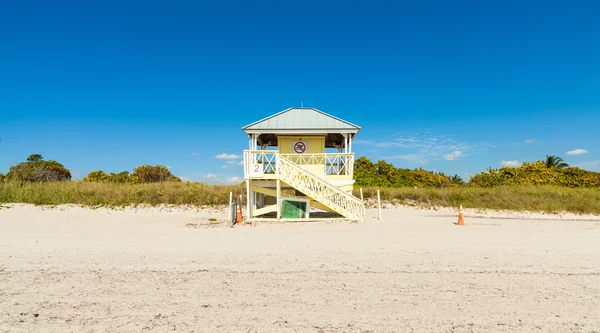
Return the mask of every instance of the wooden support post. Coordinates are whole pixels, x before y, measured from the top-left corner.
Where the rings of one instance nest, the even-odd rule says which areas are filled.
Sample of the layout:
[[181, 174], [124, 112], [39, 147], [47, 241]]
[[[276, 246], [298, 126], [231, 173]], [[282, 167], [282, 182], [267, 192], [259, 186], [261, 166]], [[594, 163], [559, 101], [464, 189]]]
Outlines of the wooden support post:
[[252, 218], [251, 214], [250, 201], [250, 180], [246, 180], [247, 190], [247, 199], [246, 203], [247, 219], [251, 219]]
[[364, 205], [363, 190], [364, 189], [360, 188], [360, 196], [361, 200], [363, 203], [363, 210], [362, 212], [363, 218], [366, 214], [366, 210]]
[[352, 134], [349, 134], [349, 146], [348, 153], [352, 153]]
[[228, 221], [231, 222], [233, 221], [231, 221], [232, 211], [232, 192], [230, 192], [229, 200], [228, 215]]
[[378, 217], [380, 221], [381, 219], [381, 205], [380, 196], [380, 192], [381, 191], [377, 190], [378, 209]]
[[277, 199], [276, 197], [277, 209], [277, 219], [280, 219], [281, 217], [281, 186], [280, 179], [277, 179], [276, 182], [276, 188], [277, 194], [276, 192]]

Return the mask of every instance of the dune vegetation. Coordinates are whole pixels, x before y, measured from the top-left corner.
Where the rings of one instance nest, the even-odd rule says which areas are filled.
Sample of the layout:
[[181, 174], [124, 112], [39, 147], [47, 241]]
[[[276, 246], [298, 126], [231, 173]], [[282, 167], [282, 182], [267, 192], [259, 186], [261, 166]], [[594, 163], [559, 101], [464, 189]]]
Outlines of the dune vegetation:
[[[359, 196], [362, 187], [365, 200], [375, 199], [378, 188], [381, 192], [383, 202], [426, 207], [442, 206], [455, 207], [461, 204], [467, 208], [493, 209], [547, 212], [551, 213], [570, 212], [600, 215], [600, 173], [569, 167], [559, 158], [550, 155], [545, 162], [524, 163], [518, 168], [489, 169], [473, 176], [467, 183], [457, 176], [450, 176], [421, 169], [407, 169], [397, 168], [384, 161], [374, 163], [362, 156], [356, 160], [354, 174], [356, 181], [354, 195]], [[90, 172], [83, 180], [70, 181], [70, 172], [56, 161], [45, 161], [40, 154], [32, 154], [26, 161], [12, 167], [6, 176], [0, 175], [0, 203], [26, 203], [40, 205], [76, 204], [95, 207], [100, 206], [120, 207], [132, 205], [177, 205], [204, 206], [227, 205], [231, 191], [237, 198], [240, 194], [245, 198], [245, 188], [244, 184], [230, 185], [216, 185], [194, 182], [183, 182], [171, 173], [167, 167], [143, 165], [135, 168], [133, 172], [107, 173], [100, 170]]]
[[146, 204], [153, 205], [165, 204], [172, 205], [183, 205], [204, 206], [223, 205], [228, 203], [230, 191], [237, 195], [245, 192], [245, 188], [240, 185], [234, 186], [212, 185], [201, 183], [192, 183], [176, 181], [169, 181], [139, 184], [74, 181], [63, 182], [27, 183], [8, 181], [0, 184], [0, 203], [28, 203], [38, 205], [76, 204], [90, 206], [122, 206]]
[[[479, 187], [416, 188], [380, 188], [381, 200], [386, 202], [428, 207], [434, 206], [457, 207], [462, 204], [466, 208], [490, 209], [541, 212], [552, 213], [571, 212], [581, 214], [591, 214], [600, 215], [600, 188], [573, 188], [549, 185], [512, 185], [483, 188]], [[363, 188], [363, 195], [365, 199], [376, 199], [378, 187]], [[360, 191], [357, 187], [354, 194], [358, 196]]]
[[[76, 205], [119, 207], [144, 204], [153, 205], [179, 205], [204, 206], [227, 205], [230, 191], [237, 197], [241, 194], [245, 198], [245, 187], [241, 185], [217, 185], [172, 181], [154, 183], [134, 184], [70, 181], [64, 182], [30, 183], [10, 182], [0, 182], [0, 203], [28, 203], [38, 205], [78, 204]], [[441, 206], [456, 207], [461, 204], [466, 208], [497, 209], [524, 211], [535, 211], [552, 213], [569, 212], [600, 215], [600, 189], [572, 188], [556, 186], [514, 185], [487, 188], [473, 187], [423, 188], [383, 188], [367, 187], [363, 188], [363, 195], [366, 201], [376, 199], [376, 193], [379, 188], [382, 200], [387, 203], [405, 204], [423, 207]], [[354, 195], [360, 196], [360, 189], [356, 187]]]

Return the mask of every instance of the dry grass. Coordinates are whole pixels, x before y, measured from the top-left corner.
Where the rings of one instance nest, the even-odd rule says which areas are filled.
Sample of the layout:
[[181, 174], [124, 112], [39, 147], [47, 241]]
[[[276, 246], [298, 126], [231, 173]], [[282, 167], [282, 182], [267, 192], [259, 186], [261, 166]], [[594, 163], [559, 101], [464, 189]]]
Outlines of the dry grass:
[[205, 206], [222, 205], [227, 204], [229, 200], [229, 193], [233, 192], [236, 196], [245, 192], [245, 188], [241, 186], [222, 186], [197, 183], [168, 182], [144, 184], [125, 184], [78, 182], [26, 183], [21, 184], [17, 182], [0, 183], [0, 203], [27, 203], [41, 205], [78, 204], [89, 206], [122, 206], [142, 204], [156, 205], [161, 204]]
[[[553, 213], [568, 212], [600, 215], [600, 188], [589, 189], [561, 187], [555, 186], [519, 186], [515, 185], [490, 188], [459, 187], [455, 188], [387, 188], [381, 189], [382, 200], [407, 204], [434, 206], [449, 206], [456, 207], [461, 204], [466, 208], [496, 209], [522, 211], [532, 211]], [[363, 188], [364, 199], [377, 197], [376, 188]], [[355, 195], [359, 195], [358, 187], [355, 191]]]
[[[244, 185], [228, 186], [211, 185], [200, 183], [169, 182], [146, 184], [118, 184], [75, 182], [30, 183], [0, 182], [0, 203], [27, 203], [39, 205], [77, 204], [89, 206], [124, 206], [142, 204], [158, 205], [163, 204], [205, 206], [224, 205], [228, 203], [230, 191], [237, 195], [246, 193]], [[439, 206], [457, 206], [461, 204], [467, 208], [498, 209], [547, 212], [551, 213], [568, 212], [592, 214], [600, 214], [600, 189], [579, 189], [549, 186], [506, 186], [493, 188], [472, 188], [468, 187], [452, 188], [381, 188], [382, 201], [414, 205]], [[365, 199], [376, 198], [376, 188], [363, 188]], [[356, 187], [355, 195], [359, 196], [359, 191]]]

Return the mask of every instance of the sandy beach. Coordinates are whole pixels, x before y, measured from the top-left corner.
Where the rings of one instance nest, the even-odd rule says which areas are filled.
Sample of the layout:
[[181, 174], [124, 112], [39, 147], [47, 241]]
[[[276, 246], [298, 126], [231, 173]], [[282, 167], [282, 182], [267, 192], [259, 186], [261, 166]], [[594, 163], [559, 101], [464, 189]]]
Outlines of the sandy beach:
[[377, 210], [368, 210], [365, 223], [320, 222], [244, 225], [232, 229], [209, 221], [211, 217], [224, 221], [225, 213], [218, 209], [144, 208], [117, 210], [65, 206], [43, 208], [26, 205], [11, 205], [0, 210], [0, 332], [418, 332], [600, 332], [600, 216], [465, 211], [466, 227], [455, 226], [456, 211], [450, 209], [428, 210], [404, 207], [385, 209], [381, 221], [376, 219]]

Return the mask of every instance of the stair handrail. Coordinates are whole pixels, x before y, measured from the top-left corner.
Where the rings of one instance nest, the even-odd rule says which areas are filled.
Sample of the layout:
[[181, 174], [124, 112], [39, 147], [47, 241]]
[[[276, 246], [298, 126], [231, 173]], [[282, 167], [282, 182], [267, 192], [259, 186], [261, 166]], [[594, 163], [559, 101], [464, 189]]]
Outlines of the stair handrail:
[[281, 156], [279, 153], [279, 157], [293, 167], [307, 174], [308, 174], [314, 178], [319, 182], [323, 183], [328, 186], [329, 186], [335, 191], [339, 193], [347, 196], [358, 203], [365, 204], [361, 200], [353, 195], [350, 194], [341, 190], [337, 187], [329, 182], [328, 182], [320, 177], [303, 168], [302, 168], [291, 161], [286, 157]]
[[[360, 206], [364, 206], [364, 202], [359, 199], [353, 195], [343, 191], [334, 185], [295, 164], [289, 158], [282, 156], [278, 153], [279, 167], [281, 164], [281, 162], [285, 162], [289, 166], [297, 171], [307, 174], [316, 182], [327, 187], [341, 195], [345, 198]], [[360, 218], [360, 213], [351, 212], [356, 218]], [[335, 205], [341, 206], [340, 205], [332, 201]], [[277, 168], [279, 173], [280, 173], [279, 168]]]

